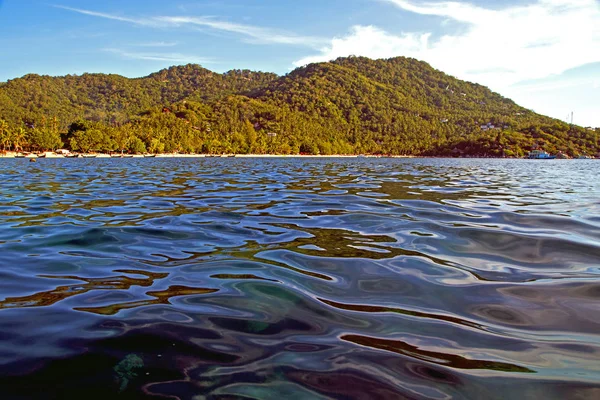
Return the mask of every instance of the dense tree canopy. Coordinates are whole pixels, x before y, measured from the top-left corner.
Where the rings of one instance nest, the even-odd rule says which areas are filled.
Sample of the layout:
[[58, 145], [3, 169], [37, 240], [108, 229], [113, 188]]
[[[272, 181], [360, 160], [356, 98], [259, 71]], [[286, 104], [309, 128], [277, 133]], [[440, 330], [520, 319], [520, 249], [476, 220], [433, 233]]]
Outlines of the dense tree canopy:
[[283, 77], [268, 73], [235, 70], [220, 75], [195, 65], [168, 68], [144, 78], [128, 79], [117, 75], [87, 74], [80, 76], [54, 77], [31, 75], [0, 84], [0, 145], [2, 150], [51, 150], [65, 146], [77, 151], [136, 152], [330, 154], [386, 154], [464, 156], [521, 156], [537, 145], [552, 153], [561, 151], [568, 155], [597, 154], [600, 150], [596, 132], [543, 116], [523, 108], [482, 86], [461, 81], [434, 69], [424, 62], [402, 57], [385, 60], [372, 60], [362, 57], [349, 57], [326, 63], [312, 64], [298, 69]]

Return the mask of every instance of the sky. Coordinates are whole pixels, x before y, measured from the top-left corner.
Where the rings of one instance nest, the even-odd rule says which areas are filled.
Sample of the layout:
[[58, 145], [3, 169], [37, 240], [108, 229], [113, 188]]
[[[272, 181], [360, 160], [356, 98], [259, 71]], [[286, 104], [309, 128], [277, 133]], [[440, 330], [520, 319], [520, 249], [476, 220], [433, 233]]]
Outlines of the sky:
[[351, 55], [360, 55], [372, 58], [413, 57], [427, 62], [435, 68], [461, 79], [482, 84], [532, 110], [564, 120], [573, 112], [577, 125], [600, 127], [600, 0], [473, 0], [469, 1], [407, 0], [56, 0], [0, 0], [0, 82], [32, 73], [51, 75], [81, 74], [87, 72], [113, 73], [131, 77], [144, 76], [169, 66], [196, 63], [217, 72], [240, 68], [273, 72], [283, 75], [300, 66]]

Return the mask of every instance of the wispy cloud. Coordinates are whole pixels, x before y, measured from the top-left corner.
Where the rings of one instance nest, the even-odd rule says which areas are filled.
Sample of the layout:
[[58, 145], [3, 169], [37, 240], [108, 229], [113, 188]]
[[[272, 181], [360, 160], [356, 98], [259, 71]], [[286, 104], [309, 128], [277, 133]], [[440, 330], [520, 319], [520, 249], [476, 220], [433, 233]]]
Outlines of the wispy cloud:
[[151, 42], [141, 43], [134, 44], [134, 46], [139, 47], [158, 47], [162, 48], [167, 47], [174, 47], [178, 45], [180, 43], [176, 42], [172, 42], [159, 41], [155, 42]]
[[415, 4], [411, 1], [401, 0], [381, 0], [385, 2], [391, 3], [407, 11], [423, 15], [431, 15], [444, 17], [463, 22], [471, 23], [475, 24], [482, 20], [492, 17], [495, 11], [486, 9], [466, 3], [456, 1], [438, 2], [428, 2], [420, 4]]
[[220, 20], [210, 16], [163, 16], [141, 17], [130, 17], [107, 13], [58, 5], [54, 7], [85, 15], [117, 21], [145, 27], [162, 28], [198, 27], [207, 28], [217, 31], [232, 33], [240, 36], [247, 42], [258, 44], [279, 44], [303, 46], [316, 48], [320, 48], [327, 43], [326, 39], [310, 36], [303, 36], [278, 30]]
[[393, 34], [373, 26], [354, 26], [347, 35], [334, 38], [316, 54], [296, 61], [295, 65], [299, 66], [312, 62], [328, 60], [353, 54], [379, 58], [384, 58], [403, 55], [425, 60], [434, 66], [459, 77], [488, 85], [496, 90], [502, 90], [517, 82], [556, 75], [580, 65], [600, 61], [600, 3], [595, 0], [538, 0], [532, 4], [506, 7], [502, 9], [485, 8], [463, 2], [421, 2], [402, 0], [376, 0], [387, 2], [404, 11], [416, 14], [441, 17], [440, 23], [449, 19], [464, 25], [458, 33], [448, 33], [436, 40], [431, 32], [413, 32]]
[[178, 53], [143, 52], [137, 52], [114, 48], [107, 48], [102, 50], [117, 55], [123, 58], [129, 59], [164, 62], [183, 63], [208, 64], [218, 63], [214, 58], [205, 58]]
[[195, 25], [196, 26], [205, 27], [221, 31], [239, 34], [246, 37], [250, 41], [257, 43], [285, 44], [294, 45], [299, 45], [313, 47], [320, 46], [328, 42], [324, 39], [310, 36], [300, 36], [265, 28], [229, 22], [215, 19], [211, 17], [154, 17], [157, 21], [175, 26]]
[[585, 77], [581, 78], [555, 79], [537, 81], [523, 82], [517, 85], [515, 85], [511, 88], [511, 92], [515, 94], [530, 92], [555, 92], [560, 89], [572, 88], [580, 86], [593, 87], [597, 87], [600, 81], [598, 79], [594, 79], [590, 77]]
[[130, 23], [138, 25], [146, 26], [150, 26], [157, 27], [162, 25], [151, 19], [135, 18], [131, 18], [105, 13], [93, 11], [82, 9], [59, 5], [54, 5], [54, 7], [90, 16], [98, 17], [117, 21]]

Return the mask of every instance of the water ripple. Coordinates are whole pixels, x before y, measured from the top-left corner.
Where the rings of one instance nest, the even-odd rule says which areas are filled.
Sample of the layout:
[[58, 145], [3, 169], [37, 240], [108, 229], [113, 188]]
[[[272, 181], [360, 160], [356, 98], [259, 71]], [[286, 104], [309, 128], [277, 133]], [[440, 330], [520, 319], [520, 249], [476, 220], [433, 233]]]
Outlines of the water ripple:
[[0, 161], [0, 389], [3, 398], [60, 399], [94, 395], [103, 398], [288, 398], [292, 399], [435, 398], [598, 398], [600, 393], [600, 197], [597, 162], [587, 161], [536, 162], [511, 160], [275, 159], [225, 159], [41, 160], [33, 165], [23, 160]]

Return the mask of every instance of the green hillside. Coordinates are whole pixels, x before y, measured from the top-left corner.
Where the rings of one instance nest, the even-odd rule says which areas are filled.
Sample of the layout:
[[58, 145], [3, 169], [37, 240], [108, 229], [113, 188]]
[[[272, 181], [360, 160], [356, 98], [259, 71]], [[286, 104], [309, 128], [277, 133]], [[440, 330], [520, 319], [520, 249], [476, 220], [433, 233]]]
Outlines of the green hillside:
[[372, 60], [362, 57], [349, 57], [326, 63], [312, 64], [281, 77], [268, 73], [237, 70], [219, 74], [195, 65], [168, 68], [143, 78], [129, 79], [117, 75], [87, 74], [80, 76], [53, 77], [29, 75], [0, 85], [0, 146], [5, 149], [49, 149], [64, 146], [83, 151], [179, 152], [236, 153], [387, 154], [466, 156], [521, 156], [536, 145], [554, 153], [561, 151], [569, 155], [596, 154], [600, 151], [596, 132], [533, 113], [483, 86], [458, 80], [417, 60], [401, 57], [385, 60]]

